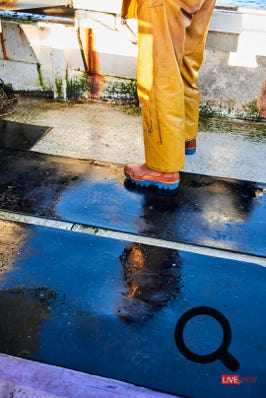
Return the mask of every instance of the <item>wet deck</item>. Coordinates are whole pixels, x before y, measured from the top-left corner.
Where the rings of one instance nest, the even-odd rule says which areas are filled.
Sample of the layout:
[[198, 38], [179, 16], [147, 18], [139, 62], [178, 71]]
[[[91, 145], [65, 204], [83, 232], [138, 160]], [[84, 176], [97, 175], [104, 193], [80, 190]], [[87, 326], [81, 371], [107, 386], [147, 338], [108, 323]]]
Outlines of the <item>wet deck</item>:
[[[1, 144], [0, 223], [0, 307], [1, 316], [0, 352], [5, 354], [119, 380], [176, 395], [199, 398], [262, 397], [266, 388], [265, 379], [265, 264], [265, 182], [260, 182], [194, 174], [188, 171], [182, 173], [181, 189], [173, 195], [165, 195], [157, 191], [137, 190], [124, 183], [122, 167], [118, 164], [37, 153], [20, 148], [21, 140], [17, 132], [17, 140], [9, 140], [15, 146]], [[189, 350], [197, 354], [198, 363], [182, 354], [176, 342], [178, 320], [190, 310], [201, 306], [207, 307], [207, 312], [189, 320], [184, 331], [184, 340]], [[232, 358], [219, 352], [210, 362], [202, 363], [205, 356], [217, 350], [224, 338], [228, 338], [228, 326], [222, 329], [223, 316], [228, 320], [232, 335], [228, 350], [239, 365], [234, 369]], [[41, 137], [35, 134], [33, 150], [44, 151], [48, 142], [55, 140], [56, 126]], [[91, 114], [101, 147], [105, 147], [104, 130], [107, 126], [97, 125], [95, 112]], [[222, 375], [237, 375], [242, 384], [235, 386], [224, 386]], [[80, 134], [91, 126], [81, 116], [79, 127]], [[38, 116], [38, 123], [48, 119], [43, 108]], [[212, 308], [220, 313], [219, 322], [212, 317]], [[109, 237], [98, 234], [98, 228], [109, 232]], [[56, 392], [51, 388], [44, 390], [51, 394]], [[47, 223], [47, 227], [41, 225], [42, 220]], [[131, 115], [125, 117], [132, 123]], [[99, 146], [93, 149], [99, 154]], [[46, 131], [40, 126], [40, 133]], [[237, 256], [243, 254], [243, 261]], [[18, 221], [10, 221], [16, 216]]]
[[0, 139], [0, 148], [6, 148], [26, 150], [31, 149], [36, 142], [44, 136], [50, 129], [49, 127], [33, 125], [3, 120], [0, 120], [0, 132], [1, 130]]
[[260, 256], [266, 256], [266, 231], [264, 222], [266, 214], [266, 184], [185, 173], [181, 173], [181, 187], [174, 193], [161, 192], [155, 189], [137, 189], [131, 184], [124, 182], [123, 169], [121, 165], [88, 161], [29, 152], [1, 149], [0, 172], [0, 210], [26, 214], [113, 230], [137, 234], [161, 239], [222, 249]]
[[[265, 389], [265, 335], [266, 321], [264, 315], [266, 295], [265, 288], [265, 269], [256, 265], [209, 257], [167, 249], [72, 232], [7, 222], [0, 222], [0, 236], [1, 248], [9, 259], [1, 270], [0, 312], [1, 310], [0, 352], [115, 379], [183, 396], [196, 397], [260, 397]], [[257, 382], [253, 385], [243, 383], [236, 389], [226, 389], [221, 383], [221, 375], [233, 372], [218, 360], [205, 364], [195, 363], [184, 357], [176, 347], [174, 333], [178, 319], [187, 311], [200, 305], [211, 307], [221, 312], [229, 321], [232, 331], [232, 340], [229, 350], [240, 364], [239, 375], [244, 376], [256, 376]], [[217, 350], [223, 338], [223, 332], [220, 325], [211, 317], [199, 316], [189, 322], [185, 331], [185, 340], [189, 348], [201, 356]], [[16, 250], [11, 249], [15, 242]]]

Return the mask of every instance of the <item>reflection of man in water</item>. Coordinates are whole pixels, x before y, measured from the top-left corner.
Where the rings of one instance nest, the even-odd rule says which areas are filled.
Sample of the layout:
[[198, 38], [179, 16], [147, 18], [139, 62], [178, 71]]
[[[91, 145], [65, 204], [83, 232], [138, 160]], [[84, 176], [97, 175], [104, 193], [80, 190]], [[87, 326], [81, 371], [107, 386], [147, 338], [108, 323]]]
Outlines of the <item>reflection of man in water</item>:
[[141, 244], [131, 243], [124, 251], [120, 257], [123, 269], [123, 274], [127, 289], [123, 298], [122, 304], [118, 311], [119, 317], [129, 322], [141, 322], [151, 318], [157, 310], [166, 305], [171, 299], [176, 297], [180, 290], [181, 285], [180, 282], [181, 277], [180, 270], [181, 260], [177, 251], [158, 247], [149, 246]]

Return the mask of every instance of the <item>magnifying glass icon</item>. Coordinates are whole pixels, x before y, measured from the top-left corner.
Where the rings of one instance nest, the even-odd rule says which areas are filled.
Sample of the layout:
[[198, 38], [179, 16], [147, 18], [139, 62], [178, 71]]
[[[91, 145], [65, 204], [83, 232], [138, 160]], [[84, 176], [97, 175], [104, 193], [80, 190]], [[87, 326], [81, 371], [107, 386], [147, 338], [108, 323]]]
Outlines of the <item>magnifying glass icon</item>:
[[[210, 307], [203, 306], [199, 306], [191, 309], [181, 316], [176, 325], [174, 336], [176, 345], [180, 352], [188, 359], [194, 362], [199, 363], [207, 363], [212, 362], [218, 359], [231, 371], [236, 371], [239, 369], [240, 365], [236, 358], [233, 357], [228, 351], [229, 346], [231, 341], [232, 334], [230, 325], [226, 317], [222, 313], [215, 309]], [[188, 349], [184, 341], [183, 332], [186, 325], [191, 319], [199, 315], [207, 315], [216, 319], [221, 326], [223, 330], [223, 339], [218, 349], [211, 353], [206, 355], [197, 354]]]

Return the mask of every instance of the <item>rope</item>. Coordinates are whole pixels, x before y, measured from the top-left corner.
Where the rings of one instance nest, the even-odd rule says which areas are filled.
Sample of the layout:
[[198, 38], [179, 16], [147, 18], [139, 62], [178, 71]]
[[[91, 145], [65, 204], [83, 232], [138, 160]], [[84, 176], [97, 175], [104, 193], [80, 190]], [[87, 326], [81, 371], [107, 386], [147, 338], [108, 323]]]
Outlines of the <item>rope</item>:
[[132, 40], [130, 41], [134, 44], [137, 44], [137, 37], [135, 33], [128, 24], [126, 19], [122, 18], [121, 20], [121, 24], [125, 26], [128, 29], [132, 36]]

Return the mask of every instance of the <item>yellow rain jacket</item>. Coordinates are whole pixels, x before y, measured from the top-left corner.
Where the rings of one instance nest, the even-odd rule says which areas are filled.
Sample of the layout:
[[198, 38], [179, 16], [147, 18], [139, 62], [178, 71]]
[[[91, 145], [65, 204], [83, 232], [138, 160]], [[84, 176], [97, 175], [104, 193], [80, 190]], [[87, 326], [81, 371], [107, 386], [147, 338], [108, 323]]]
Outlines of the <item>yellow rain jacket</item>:
[[121, 13], [121, 17], [125, 19], [132, 18], [137, 18], [137, 0], [123, 0]]
[[198, 79], [198, 72], [202, 63], [207, 33], [210, 20], [216, 0], [123, 0], [121, 14], [122, 18], [133, 18], [137, 16], [138, 22], [138, 50], [137, 79], [138, 93], [142, 114], [144, 141], [146, 165], [152, 169], [167, 172], [178, 171], [184, 167], [185, 142], [196, 138], [198, 131], [198, 124], [200, 95], [196, 83]]

